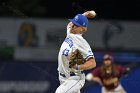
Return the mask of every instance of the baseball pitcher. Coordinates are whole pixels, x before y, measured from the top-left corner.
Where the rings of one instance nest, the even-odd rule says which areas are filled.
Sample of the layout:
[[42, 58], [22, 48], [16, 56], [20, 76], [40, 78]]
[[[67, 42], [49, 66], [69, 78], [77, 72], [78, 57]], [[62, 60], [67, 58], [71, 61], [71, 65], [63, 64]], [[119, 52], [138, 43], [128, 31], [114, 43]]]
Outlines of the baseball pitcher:
[[92, 51], [89, 44], [88, 43], [82, 36], [83, 33], [87, 31], [88, 23], [88, 18], [94, 18], [96, 15], [97, 14], [93, 11], [87, 11], [82, 14], [77, 14], [73, 19], [69, 19], [70, 21], [67, 26], [67, 35], [64, 41], [61, 46], [58, 57], [58, 70], [59, 76], [60, 86], [57, 88], [55, 93], [80, 93], [80, 89], [84, 86], [85, 82], [85, 75], [83, 71], [86, 70], [94, 68], [96, 65], [96, 64], [93, 52]]

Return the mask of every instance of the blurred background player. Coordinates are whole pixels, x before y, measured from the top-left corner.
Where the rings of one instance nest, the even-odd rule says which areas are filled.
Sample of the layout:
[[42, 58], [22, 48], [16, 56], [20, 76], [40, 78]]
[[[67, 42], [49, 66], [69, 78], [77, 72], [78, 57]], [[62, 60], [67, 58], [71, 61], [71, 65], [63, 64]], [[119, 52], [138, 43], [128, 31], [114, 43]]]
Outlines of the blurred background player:
[[[72, 19], [70, 19], [70, 23], [68, 23], [67, 28], [67, 36], [63, 43], [62, 44], [59, 52], [58, 59], [58, 67], [59, 77], [60, 85], [57, 89], [55, 93], [80, 93], [80, 89], [84, 86], [85, 82], [85, 74], [81, 71], [91, 69], [95, 67], [96, 65], [95, 59], [92, 51], [89, 44], [88, 43], [81, 35], [87, 31], [88, 23], [88, 18], [94, 18], [96, 14], [95, 13], [94, 11], [90, 12], [91, 11], [87, 11], [82, 14], [78, 14]], [[84, 59], [85, 59], [85, 63], [80, 65], [75, 65], [71, 68], [70, 66], [69, 68], [70, 57], [71, 55], [77, 48], [81, 53], [82, 54]], [[93, 16], [92, 14], [93, 12]]]
[[105, 54], [103, 60], [103, 64], [99, 67], [98, 67], [95, 69], [90, 73], [86, 75], [86, 79], [89, 81], [93, 80], [94, 81], [99, 83], [102, 87], [102, 92], [100, 93], [127, 93], [123, 87], [122, 86], [120, 82], [121, 77], [130, 71], [130, 68], [119, 65], [117, 65], [115, 64], [112, 56], [108, 54]]

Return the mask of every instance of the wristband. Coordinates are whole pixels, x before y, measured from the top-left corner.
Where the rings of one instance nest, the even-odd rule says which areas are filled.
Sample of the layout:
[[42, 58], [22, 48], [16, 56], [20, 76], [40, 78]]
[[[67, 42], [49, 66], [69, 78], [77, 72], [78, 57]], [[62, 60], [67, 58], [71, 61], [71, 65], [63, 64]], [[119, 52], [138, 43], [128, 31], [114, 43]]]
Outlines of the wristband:
[[80, 65], [76, 65], [76, 70], [80, 70]]

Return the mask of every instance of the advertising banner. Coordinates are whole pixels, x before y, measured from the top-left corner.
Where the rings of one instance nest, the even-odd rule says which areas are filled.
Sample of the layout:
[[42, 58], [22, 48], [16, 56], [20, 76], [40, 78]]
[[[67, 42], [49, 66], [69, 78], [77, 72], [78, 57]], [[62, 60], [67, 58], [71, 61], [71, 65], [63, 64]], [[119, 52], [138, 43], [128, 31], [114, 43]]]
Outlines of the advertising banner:
[[43, 62], [39, 61], [37, 62], [25, 61], [1, 61], [0, 64], [0, 93], [54, 93], [54, 92], [59, 84], [58, 78], [57, 65], [55, 62], [52, 62], [50, 61], [46, 63], [47, 62]]
[[[0, 19], [0, 47], [11, 46], [15, 47], [14, 52], [14, 58], [20, 60], [18, 59], [25, 60], [41, 60], [39, 59], [46, 60], [53, 60], [57, 59], [57, 55], [59, 51], [59, 49], [62, 43], [66, 36], [66, 28], [68, 22], [70, 22], [66, 19]], [[99, 21], [89, 20], [89, 25], [88, 30], [83, 36], [89, 43], [93, 51], [97, 49], [102, 50], [108, 50], [133, 51], [139, 51], [140, 49], [140, 44], [138, 40], [140, 40], [140, 36], [139, 38], [140, 33], [139, 28], [140, 30], [140, 22], [127, 21], [111, 20], [105, 20]]]

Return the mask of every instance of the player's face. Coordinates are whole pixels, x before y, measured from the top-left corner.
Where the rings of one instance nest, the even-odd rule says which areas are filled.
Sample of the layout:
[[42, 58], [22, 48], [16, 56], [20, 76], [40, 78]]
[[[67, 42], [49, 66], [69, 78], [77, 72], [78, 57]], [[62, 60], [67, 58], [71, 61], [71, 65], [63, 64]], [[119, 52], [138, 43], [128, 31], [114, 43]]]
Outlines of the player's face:
[[112, 62], [111, 60], [104, 60], [104, 65], [106, 66], [110, 66]]
[[72, 26], [72, 30], [71, 28], [72, 32], [76, 32], [81, 34], [87, 31], [87, 27], [78, 26], [74, 24]]

